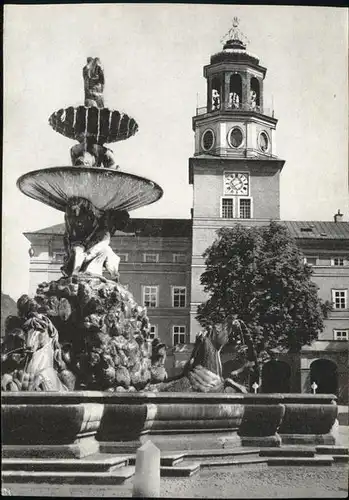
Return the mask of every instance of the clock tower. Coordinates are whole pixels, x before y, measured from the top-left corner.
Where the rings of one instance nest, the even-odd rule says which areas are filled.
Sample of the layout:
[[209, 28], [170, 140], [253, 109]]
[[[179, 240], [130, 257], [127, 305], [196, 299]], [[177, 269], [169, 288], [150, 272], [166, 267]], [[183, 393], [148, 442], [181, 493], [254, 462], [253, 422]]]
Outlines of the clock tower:
[[234, 18], [232, 27], [227, 34], [221, 51], [211, 56], [210, 63], [204, 67], [203, 74], [207, 81], [207, 102], [205, 108], [198, 108], [193, 120], [193, 128], [195, 135], [195, 155], [189, 159], [189, 181], [193, 186], [193, 234], [191, 278], [190, 339], [192, 343], [201, 327], [196, 320], [197, 306], [207, 299], [200, 283], [200, 277], [205, 268], [203, 253], [216, 237], [216, 231], [222, 227], [230, 227], [237, 223], [249, 226], [267, 224], [272, 220], [279, 220], [279, 178], [284, 162], [276, 156], [275, 132], [277, 123], [273, 110], [266, 108], [264, 101], [264, 80], [267, 69], [260, 65], [258, 57], [247, 51], [247, 40], [239, 28], [239, 20]]

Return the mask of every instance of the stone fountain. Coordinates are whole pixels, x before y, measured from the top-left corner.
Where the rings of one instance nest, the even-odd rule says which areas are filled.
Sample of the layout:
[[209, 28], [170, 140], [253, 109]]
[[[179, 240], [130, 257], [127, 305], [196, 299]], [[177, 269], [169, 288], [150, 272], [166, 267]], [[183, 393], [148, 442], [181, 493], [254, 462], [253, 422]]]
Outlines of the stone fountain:
[[51, 115], [48, 122], [55, 131], [78, 142], [71, 149], [72, 165], [49, 168], [29, 172], [18, 179], [17, 185], [23, 193], [65, 213], [64, 256], [61, 279], [40, 284], [33, 299], [24, 294], [18, 301], [18, 314], [7, 319], [2, 351], [3, 429], [3, 454], [9, 459], [44, 460], [56, 457], [80, 459], [100, 453], [134, 453], [143, 442], [150, 439], [163, 451], [209, 448], [232, 448], [236, 446], [278, 446], [282, 443], [332, 444], [336, 441], [331, 430], [336, 419], [337, 409], [334, 395], [249, 394], [233, 380], [222, 381], [219, 353], [223, 345], [233, 339], [227, 324], [199, 335], [192, 355], [182, 375], [170, 381], [164, 368], [165, 348], [158, 340], [152, 343], [149, 338], [150, 325], [146, 309], [136, 303], [131, 292], [119, 282], [119, 258], [110, 247], [111, 236], [126, 226], [130, 211], [157, 201], [164, 192], [154, 181], [119, 170], [113, 152], [104, 145], [129, 138], [139, 130], [136, 121], [124, 113], [104, 107], [104, 71], [98, 58], [88, 58], [83, 71], [85, 101], [83, 106], [60, 109]]

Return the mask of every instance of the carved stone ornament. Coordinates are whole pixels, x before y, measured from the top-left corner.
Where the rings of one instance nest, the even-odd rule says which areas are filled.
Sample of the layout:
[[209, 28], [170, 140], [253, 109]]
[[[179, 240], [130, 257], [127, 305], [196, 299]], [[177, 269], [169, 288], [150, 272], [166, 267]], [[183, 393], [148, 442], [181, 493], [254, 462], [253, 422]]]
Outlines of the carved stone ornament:
[[104, 106], [103, 93], [105, 80], [104, 79], [104, 72], [99, 58], [87, 57], [87, 63], [83, 69], [84, 88], [85, 94], [85, 106], [89, 107], [91, 106], [95, 106], [99, 108], [103, 108]]

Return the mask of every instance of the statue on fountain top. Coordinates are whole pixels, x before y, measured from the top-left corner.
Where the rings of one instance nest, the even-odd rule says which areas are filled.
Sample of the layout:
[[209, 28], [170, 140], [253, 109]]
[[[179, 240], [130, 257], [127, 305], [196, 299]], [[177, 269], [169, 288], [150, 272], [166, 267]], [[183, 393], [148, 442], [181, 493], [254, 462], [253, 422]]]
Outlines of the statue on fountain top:
[[104, 103], [103, 94], [105, 81], [104, 76], [104, 72], [99, 58], [87, 57], [87, 63], [83, 69], [83, 73], [85, 96], [85, 107], [93, 107], [104, 108]]

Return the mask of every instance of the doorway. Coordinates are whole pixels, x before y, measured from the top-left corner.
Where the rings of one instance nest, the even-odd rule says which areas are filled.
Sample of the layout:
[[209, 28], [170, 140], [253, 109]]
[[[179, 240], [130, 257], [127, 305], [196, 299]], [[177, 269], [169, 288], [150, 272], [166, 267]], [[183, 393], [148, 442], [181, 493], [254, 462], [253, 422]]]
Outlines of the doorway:
[[337, 365], [333, 362], [329, 360], [325, 359], [318, 359], [320, 360], [313, 361], [310, 366], [310, 381], [311, 385], [314, 381], [317, 385], [316, 392], [320, 394], [338, 394], [338, 378]]
[[290, 387], [291, 369], [287, 362], [275, 360], [271, 360], [264, 365], [262, 369], [262, 382], [261, 393], [290, 393]]

